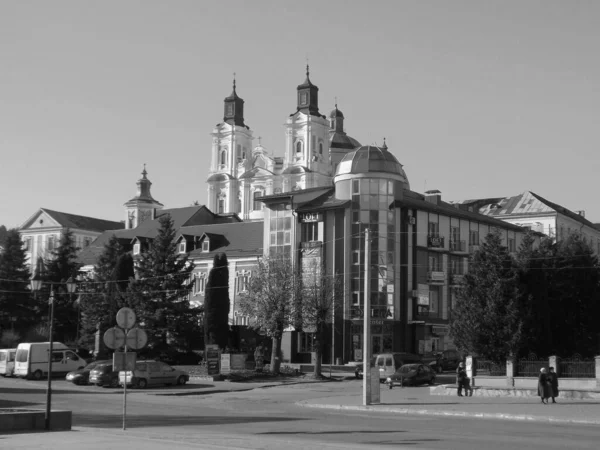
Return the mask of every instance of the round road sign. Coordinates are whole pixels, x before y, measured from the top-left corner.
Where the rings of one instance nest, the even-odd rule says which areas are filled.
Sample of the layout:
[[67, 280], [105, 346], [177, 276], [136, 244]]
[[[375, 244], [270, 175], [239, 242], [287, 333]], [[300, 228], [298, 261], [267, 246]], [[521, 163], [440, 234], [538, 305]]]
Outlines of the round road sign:
[[128, 348], [137, 349], [141, 349], [146, 345], [147, 341], [147, 336], [146, 332], [142, 329], [136, 327], [128, 331], [126, 338]]
[[103, 340], [107, 347], [113, 349], [117, 349], [125, 345], [125, 335], [124, 331], [119, 328], [114, 327], [109, 329], [104, 333]]
[[124, 307], [117, 312], [116, 319], [118, 326], [124, 329], [128, 329], [132, 328], [135, 323], [136, 319], [135, 313], [132, 309]]

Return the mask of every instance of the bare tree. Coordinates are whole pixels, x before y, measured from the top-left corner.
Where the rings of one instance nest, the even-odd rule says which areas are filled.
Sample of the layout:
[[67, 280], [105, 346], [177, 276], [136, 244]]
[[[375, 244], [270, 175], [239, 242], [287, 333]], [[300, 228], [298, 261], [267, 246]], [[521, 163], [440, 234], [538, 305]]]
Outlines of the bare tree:
[[282, 256], [266, 257], [258, 262], [256, 273], [251, 278], [247, 293], [240, 297], [239, 308], [242, 313], [250, 317], [250, 326], [272, 338], [271, 373], [278, 373], [281, 363], [281, 341], [284, 330], [292, 324], [293, 318], [292, 314], [295, 295], [298, 285], [295, 269], [290, 259]]
[[323, 350], [326, 342], [327, 323], [333, 324], [334, 313], [342, 307], [344, 295], [343, 279], [340, 275], [328, 273], [323, 265], [316, 261], [312, 261], [308, 265], [303, 267], [301, 279], [301, 300], [295, 304], [300, 305], [303, 328], [305, 331], [309, 330], [314, 332], [314, 351], [316, 355], [316, 360], [314, 366], [314, 377], [320, 377]]

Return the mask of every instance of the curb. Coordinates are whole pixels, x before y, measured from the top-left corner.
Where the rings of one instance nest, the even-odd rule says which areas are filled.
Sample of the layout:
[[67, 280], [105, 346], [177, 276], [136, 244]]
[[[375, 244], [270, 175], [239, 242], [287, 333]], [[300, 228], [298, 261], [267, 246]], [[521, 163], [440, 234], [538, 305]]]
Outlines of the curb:
[[295, 404], [302, 407], [337, 410], [338, 411], [353, 411], [391, 413], [412, 416], [426, 416], [449, 417], [467, 418], [488, 419], [550, 423], [578, 424], [591, 425], [600, 425], [600, 419], [596, 420], [574, 419], [566, 419], [544, 416], [525, 415], [498, 413], [489, 413], [454, 411], [447, 411], [420, 409], [416, 409], [385, 407], [323, 404], [311, 404], [305, 401], [295, 402]]

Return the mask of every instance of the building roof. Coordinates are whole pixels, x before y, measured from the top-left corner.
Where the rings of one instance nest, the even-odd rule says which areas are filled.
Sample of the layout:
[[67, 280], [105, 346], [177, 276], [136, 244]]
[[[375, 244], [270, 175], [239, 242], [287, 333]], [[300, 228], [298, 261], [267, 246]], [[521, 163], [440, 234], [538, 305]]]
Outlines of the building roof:
[[344, 132], [330, 130], [330, 136], [329, 138], [330, 148], [339, 148], [351, 150], [356, 149], [362, 145], [355, 139], [349, 136]]
[[244, 222], [223, 224], [203, 225], [182, 228], [181, 232], [188, 235], [201, 236], [206, 235], [217, 242], [216, 248], [211, 246], [211, 252], [204, 252], [200, 249], [193, 250], [187, 255], [192, 259], [212, 259], [216, 253], [226, 252], [228, 258], [237, 257], [245, 257], [262, 256], [263, 252], [263, 227], [264, 225], [262, 221], [256, 221], [254, 222]]
[[326, 194], [333, 189], [330, 185], [325, 187], [317, 187], [300, 190], [292, 191], [276, 194], [261, 197], [256, 199], [265, 203], [266, 204], [279, 203], [286, 199], [292, 199], [292, 203], [296, 209], [303, 205], [309, 203]]
[[458, 205], [454, 205], [440, 200], [437, 204], [425, 200], [425, 196], [416, 192], [408, 190], [404, 190], [402, 199], [395, 200], [392, 205], [394, 207], [411, 207], [419, 210], [423, 210], [460, 218], [473, 221], [484, 223], [494, 226], [516, 231], [524, 232], [524, 228], [475, 212], [473, 212], [459, 208]]
[[572, 211], [562, 206], [550, 201], [531, 191], [527, 191], [523, 193], [512, 197], [501, 198], [497, 201], [490, 202], [480, 207], [479, 211], [483, 214], [493, 217], [502, 218], [506, 218], [510, 216], [538, 216], [559, 213], [589, 227], [596, 228], [595, 224], [588, 220], [581, 214]]
[[[60, 212], [44, 208], [39, 209], [50, 216], [64, 228], [88, 230], [88, 231], [103, 232], [109, 230], [114, 230], [123, 229], [125, 225], [121, 222], [112, 221], [67, 213]], [[25, 228], [37, 213], [29, 219], [20, 228]]]
[[349, 200], [340, 200], [335, 197], [335, 188], [331, 188], [325, 192], [321, 195], [315, 198], [311, 201], [303, 203], [301, 207], [297, 207], [297, 212], [321, 211], [339, 208], [343, 208], [349, 205], [352, 202]]
[[408, 179], [401, 165], [393, 154], [388, 151], [387, 147], [363, 146], [355, 150], [346, 154], [337, 167], [336, 171], [336, 175], [369, 173], [373, 172], [388, 173], [397, 175], [404, 181], [407, 188], [409, 187]]

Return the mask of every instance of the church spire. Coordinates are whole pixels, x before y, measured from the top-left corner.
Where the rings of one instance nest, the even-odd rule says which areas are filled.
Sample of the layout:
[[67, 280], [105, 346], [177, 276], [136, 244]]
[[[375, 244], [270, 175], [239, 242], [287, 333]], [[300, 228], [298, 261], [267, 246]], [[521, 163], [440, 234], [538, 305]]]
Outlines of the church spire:
[[297, 112], [300, 111], [304, 113], [320, 117], [318, 106], [318, 92], [319, 88], [310, 81], [310, 69], [307, 62], [306, 69], [306, 78], [303, 84], [299, 85], [297, 88], [298, 97]]
[[234, 125], [245, 127], [243, 114], [244, 100], [240, 98], [237, 94], [236, 89], [236, 75], [234, 72], [233, 77], [233, 89], [231, 95], [224, 100], [224, 122]]

